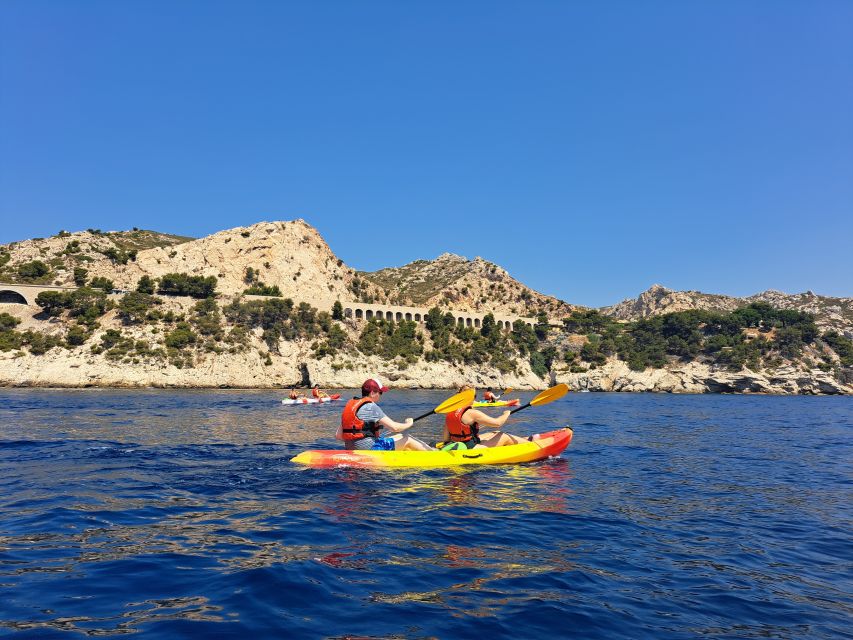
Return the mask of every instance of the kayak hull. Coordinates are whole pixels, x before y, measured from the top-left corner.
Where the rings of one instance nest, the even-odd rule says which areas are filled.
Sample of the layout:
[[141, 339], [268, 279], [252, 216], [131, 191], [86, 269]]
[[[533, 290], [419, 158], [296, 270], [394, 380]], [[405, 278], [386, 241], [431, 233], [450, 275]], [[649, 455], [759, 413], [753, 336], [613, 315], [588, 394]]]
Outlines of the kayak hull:
[[282, 400], [281, 403], [284, 405], [307, 404], [316, 404], [329, 402], [340, 399], [340, 394], [334, 394], [330, 396], [322, 398], [309, 398], [287, 399]]
[[483, 407], [509, 407], [518, 406], [520, 403], [520, 399], [514, 399], [510, 400], [499, 400], [494, 402], [478, 401], [473, 402], [472, 406], [476, 408]]
[[426, 468], [498, 464], [511, 464], [535, 461], [558, 455], [566, 449], [571, 441], [573, 433], [572, 428], [566, 427], [558, 430], [532, 436], [534, 440], [518, 444], [497, 447], [447, 451], [403, 451], [317, 450], [305, 451], [292, 458], [292, 462], [315, 467], [331, 467], [344, 466], [370, 468], [422, 467]]

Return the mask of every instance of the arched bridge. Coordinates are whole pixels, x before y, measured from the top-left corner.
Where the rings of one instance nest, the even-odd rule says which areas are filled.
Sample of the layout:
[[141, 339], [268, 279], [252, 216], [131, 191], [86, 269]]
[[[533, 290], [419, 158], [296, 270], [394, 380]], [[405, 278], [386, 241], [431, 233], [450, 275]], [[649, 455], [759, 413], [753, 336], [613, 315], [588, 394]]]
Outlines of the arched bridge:
[[0, 283], [0, 304], [22, 304], [30, 306], [36, 306], [35, 301], [38, 294], [44, 291], [62, 291], [75, 290], [76, 287], [51, 286], [20, 284], [10, 284]]
[[[348, 302], [342, 304], [345, 317], [360, 320], [369, 320], [373, 318], [398, 321], [405, 320], [424, 323], [429, 310], [425, 308], [378, 304], [373, 304]], [[456, 319], [457, 324], [469, 327], [481, 328], [483, 319], [488, 313], [463, 312], [455, 310], [448, 310]], [[514, 322], [519, 320], [531, 326], [536, 325], [536, 319], [493, 313], [497, 326], [501, 329], [511, 329]]]

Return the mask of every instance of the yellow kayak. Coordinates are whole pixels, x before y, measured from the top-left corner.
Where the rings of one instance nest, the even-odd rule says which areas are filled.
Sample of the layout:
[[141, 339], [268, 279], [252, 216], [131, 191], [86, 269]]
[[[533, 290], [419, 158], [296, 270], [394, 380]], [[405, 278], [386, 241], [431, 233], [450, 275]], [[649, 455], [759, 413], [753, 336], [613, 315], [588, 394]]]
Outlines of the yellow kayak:
[[464, 465], [503, 464], [529, 462], [539, 460], [562, 453], [571, 441], [573, 433], [572, 428], [567, 427], [557, 430], [532, 436], [532, 440], [518, 444], [498, 447], [442, 451], [318, 450], [311, 450], [303, 452], [292, 458], [292, 462], [316, 467], [347, 466], [377, 468], [404, 467], [444, 467]]
[[516, 406], [520, 404], [520, 399], [513, 399], [511, 400], [500, 400], [492, 402], [482, 401], [476, 401], [472, 403], [472, 407], [478, 408], [481, 407], [509, 407]]

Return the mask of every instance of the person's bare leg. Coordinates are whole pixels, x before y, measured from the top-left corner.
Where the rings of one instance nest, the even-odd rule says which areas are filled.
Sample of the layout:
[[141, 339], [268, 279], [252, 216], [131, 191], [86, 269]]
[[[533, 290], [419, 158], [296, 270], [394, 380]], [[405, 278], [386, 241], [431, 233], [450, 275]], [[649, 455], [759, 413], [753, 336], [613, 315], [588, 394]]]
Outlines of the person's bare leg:
[[414, 437], [402, 434], [394, 435], [395, 443], [395, 449], [398, 450], [426, 451], [434, 451], [435, 449], [424, 442]]
[[481, 444], [486, 447], [491, 447], [504, 446], [514, 444], [519, 444], [527, 441], [527, 439], [523, 438], [499, 431], [491, 434], [483, 434], [487, 437], [481, 440]]

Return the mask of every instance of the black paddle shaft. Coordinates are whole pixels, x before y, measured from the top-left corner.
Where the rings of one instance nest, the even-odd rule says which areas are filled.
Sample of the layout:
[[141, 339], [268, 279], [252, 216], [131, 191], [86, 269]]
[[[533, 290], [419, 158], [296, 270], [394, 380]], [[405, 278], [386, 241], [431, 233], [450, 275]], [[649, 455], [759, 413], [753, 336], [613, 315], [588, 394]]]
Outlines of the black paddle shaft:
[[528, 407], [531, 406], [531, 403], [528, 403], [520, 407], [510, 410], [510, 414], [512, 414]]
[[413, 422], [416, 422], [431, 415], [435, 413], [435, 410], [431, 410], [431, 411], [413, 419]]

